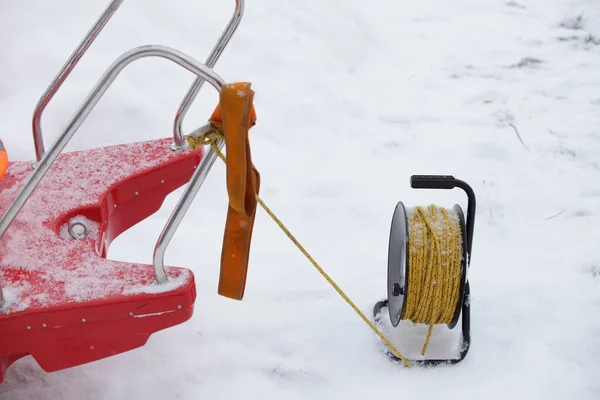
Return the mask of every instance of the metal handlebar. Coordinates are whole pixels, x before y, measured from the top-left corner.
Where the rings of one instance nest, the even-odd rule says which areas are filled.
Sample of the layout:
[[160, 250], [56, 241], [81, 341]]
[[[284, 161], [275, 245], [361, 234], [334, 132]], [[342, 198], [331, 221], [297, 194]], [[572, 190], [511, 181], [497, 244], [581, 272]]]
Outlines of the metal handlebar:
[[34, 143], [37, 162], [41, 160], [45, 152], [45, 148], [42, 135], [41, 122], [42, 114], [49, 103], [63, 83], [109, 20], [125, 0], [113, 0], [108, 6], [95, 23], [79, 45], [71, 55], [44, 93], [40, 99], [34, 111], [32, 125]]
[[[164, 261], [166, 250], [170, 242], [197, 193], [217, 158], [217, 154], [213, 150], [211, 146], [204, 155], [180, 199], [166, 223], [158, 239], [154, 250], [153, 261], [155, 276], [158, 283], [166, 283], [168, 280], [165, 270]], [[221, 151], [224, 146], [224, 141], [218, 141], [217, 146]]]
[[[71, 72], [105, 26], [125, 0], [112, 0], [76, 49], [69, 58], [41, 97], [34, 111], [32, 125], [34, 143], [37, 162], [41, 160], [45, 152], [41, 126], [41, 117], [46, 107], [62, 85]], [[236, 0], [236, 7], [232, 18], [216, 44], [207, 60], [205, 65], [212, 68], [228, 43], [238, 26], [243, 14], [245, 0]], [[193, 101], [203, 85], [204, 81], [201, 77], [197, 77], [188, 91], [180, 106], [175, 118], [174, 129], [174, 148], [182, 148], [185, 144], [183, 134], [181, 129], [182, 121]]]
[[[172, 61], [205, 80], [219, 91], [224, 83], [223, 79], [211, 69], [198, 61], [179, 51], [168, 47], [156, 45], [149, 45], [135, 48], [125, 53], [116, 60], [106, 71], [71, 119], [67, 126], [50, 148], [42, 157], [37, 167], [25, 183], [23, 187], [0, 221], [0, 239], [6, 231], [50, 167], [106, 91], [123, 69], [135, 60], [146, 57], [161, 57]], [[180, 201], [177, 205], [159, 240], [159, 247], [164, 251], [176, 229], [213, 164], [216, 156], [212, 149], [207, 152], [202, 161], [194, 173]], [[154, 263], [155, 279], [160, 283], [165, 283], [167, 279], [163, 264]], [[0, 309], [3, 304], [3, 298], [0, 287]]]
[[[126, 65], [139, 58], [151, 56], [157, 56], [167, 58], [194, 72], [197, 76], [181, 103], [175, 117], [173, 128], [174, 149], [186, 147], [182, 127], [183, 121], [192, 103], [201, 89], [207, 77], [210, 77], [209, 83], [216, 87], [215, 83], [222, 84], [222, 80], [213, 72], [207, 68], [212, 68], [226, 47], [241, 21], [245, 6], [245, 0], [236, 0], [236, 6], [232, 17], [210, 54], [204, 65], [189, 57], [172, 49], [160, 46], [143, 46], [126, 53], [115, 62], [99, 82], [51, 149], [51, 153], [47, 158], [42, 134], [41, 121], [43, 112], [71, 72], [105, 26], [125, 0], [112, 0], [74, 51], [39, 100], [33, 113], [32, 130], [38, 170], [29, 179], [0, 222], [0, 238], [4, 234], [43, 176], [107, 88]], [[215, 153], [209, 150], [192, 177], [188, 188], [181, 198], [157, 242], [154, 258], [156, 280], [161, 283], [167, 281], [163, 261], [166, 248], [216, 158]], [[5, 297], [0, 283], [0, 313], [5, 303]], [[200, 74], [200, 65], [205, 69]]]
[[[186, 143], [184, 139], [183, 131], [182, 127], [183, 121], [192, 103], [201, 89], [204, 83], [203, 78], [197, 77], [188, 91], [181, 103], [175, 117], [173, 128], [174, 144], [174, 148], [180, 148], [185, 147]], [[233, 16], [205, 62], [205, 65], [211, 68], [215, 65], [218, 59], [236, 30], [243, 15], [245, 4], [244, 0], [236, 0], [236, 7]]]

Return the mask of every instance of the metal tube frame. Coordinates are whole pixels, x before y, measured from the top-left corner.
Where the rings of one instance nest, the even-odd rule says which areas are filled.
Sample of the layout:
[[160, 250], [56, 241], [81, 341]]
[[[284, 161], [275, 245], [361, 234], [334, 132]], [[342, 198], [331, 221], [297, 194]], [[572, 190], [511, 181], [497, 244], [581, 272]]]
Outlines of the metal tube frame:
[[[173, 127], [173, 134], [174, 140], [173, 149], [179, 149], [185, 147], [187, 143], [184, 139], [183, 131], [182, 127], [183, 121], [191, 105], [202, 88], [204, 81], [201, 77], [197, 77], [183, 99], [176, 114]], [[230, 21], [204, 64], [210, 68], [214, 66], [236, 30], [242, 18], [245, 6], [245, 0], [236, 0], [236, 5], [234, 13]]]
[[[123, 69], [132, 62], [141, 58], [150, 57], [161, 57], [172, 61], [205, 80], [219, 91], [224, 83], [223, 79], [211, 69], [198, 61], [179, 51], [165, 46], [153, 45], [148, 45], [135, 48], [121, 55], [106, 71], [75, 113], [63, 131], [47, 152], [43, 156], [37, 167], [26, 181], [23, 187], [0, 221], [0, 239], [6, 231], [50, 167], [106, 91]], [[171, 215], [157, 242], [155, 254], [155, 261], [160, 257], [160, 262], [154, 262], [155, 279], [159, 283], [163, 283], [168, 280], [162, 260], [164, 253], [169, 242], [216, 159], [216, 155], [213, 150], [209, 149], [196, 169], [181, 198]], [[0, 311], [4, 303], [4, 298], [0, 286]], [[223, 143], [219, 143], [222, 149]]]
[[71, 55], [44, 93], [37, 104], [33, 115], [32, 126], [36, 158], [39, 163], [45, 152], [45, 148], [42, 135], [41, 122], [42, 115], [46, 107], [62, 85], [66, 79], [101, 31], [113, 15], [125, 0], [112, 0], [79, 45]]
[[[37, 163], [39, 167], [46, 152], [42, 134], [41, 121], [42, 115], [47, 106], [67, 78], [102, 30], [122, 4], [124, 0], [112, 0], [74, 51], [39, 100], [34, 111], [32, 122], [33, 137]], [[174, 212], [160, 236], [155, 249], [154, 257], [155, 275], [159, 283], [165, 282], [167, 278], [164, 269], [164, 256], [166, 248], [200, 186], [203, 182], [214, 161], [214, 154], [210, 149], [197, 170], [201, 171], [207, 168], [206, 172], [192, 177], [189, 188], [183, 195]], [[183, 120], [206, 80], [198, 74], [181, 103], [174, 120], [173, 129], [174, 142], [172, 146], [173, 150], [181, 149], [186, 147], [182, 126]], [[245, 6], [245, 0], [236, 0], [234, 14], [205, 62], [205, 66], [212, 68], [226, 47], [242, 19]], [[1, 228], [0, 238], [2, 236], [22, 206], [21, 203], [14, 215], [8, 218], [6, 214], [1, 221], [7, 225]], [[5, 302], [3, 290], [0, 282], [0, 313]], [[23, 200], [23, 205], [29, 196], [29, 195]], [[37, 181], [33, 186], [37, 185]]]
[[[41, 160], [45, 152], [45, 148], [42, 135], [41, 118], [46, 107], [62, 85], [71, 72], [105, 26], [125, 0], [112, 0], [64, 65], [41, 97], [34, 111], [32, 125], [34, 144], [37, 162]], [[193, 101], [196, 97], [203, 85], [204, 79], [197, 77], [186, 94], [175, 117], [173, 132], [174, 139], [173, 150], [184, 148], [186, 144], [182, 131], [183, 120]], [[236, 30], [242, 18], [245, 4], [245, 0], [236, 0], [236, 6], [233, 16], [229, 22], [205, 63], [208, 67], [212, 68], [218, 59]]]

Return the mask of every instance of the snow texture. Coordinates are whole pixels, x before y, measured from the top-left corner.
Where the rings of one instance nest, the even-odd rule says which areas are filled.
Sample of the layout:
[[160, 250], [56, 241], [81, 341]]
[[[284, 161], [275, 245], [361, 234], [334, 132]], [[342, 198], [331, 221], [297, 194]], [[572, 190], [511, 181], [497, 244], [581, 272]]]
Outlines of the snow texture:
[[[49, 307], [110, 297], [119, 294], [147, 293], [170, 290], [182, 284], [190, 274], [184, 270], [177, 271], [170, 285], [148, 286], [154, 280], [152, 267], [108, 260], [97, 255], [99, 246], [98, 225], [85, 218], [90, 228], [90, 235], [83, 241], [72, 239], [68, 233], [67, 223], [60, 225], [58, 236], [54, 230], [59, 219], [78, 207], [95, 206], [106, 200], [102, 197], [116, 184], [125, 178], [139, 174], [183, 155], [180, 151], [176, 152], [170, 151], [170, 139], [164, 139], [69, 153], [60, 155], [37, 186], [0, 241], [0, 279], [7, 291], [14, 290], [29, 282], [28, 290], [20, 290], [17, 296], [3, 311], [8, 314], [22, 310], [26, 307]], [[24, 181], [32, 172], [32, 163], [21, 161], [10, 165], [0, 185], [3, 196], [0, 200], [0, 211], [4, 214], [22, 188]]]
[[[367, 398], [589, 400], [600, 399], [600, 158], [600, 6], [597, 0], [429, 0], [405, 2], [247, 0], [244, 20], [214, 69], [227, 81], [252, 81], [258, 120], [251, 132], [252, 157], [261, 175], [261, 196], [366, 315], [386, 293], [387, 242], [392, 213], [398, 200], [409, 206], [467, 204], [461, 191], [422, 191], [409, 188], [411, 174], [451, 174], [472, 184], [478, 201], [470, 274], [473, 346], [463, 364], [433, 369], [407, 369], [388, 360], [378, 339], [259, 208], [257, 212], [245, 298], [241, 303], [217, 296], [220, 250], [227, 203], [224, 166], [218, 160], [172, 241], [165, 263], [192, 268], [198, 289], [194, 316], [186, 323], [157, 333], [140, 349], [79, 367], [47, 374], [30, 357], [18, 361], [8, 372], [0, 390], [0, 400], [84, 399], [363, 399]], [[31, 114], [41, 94], [106, 5], [107, 1], [0, 1], [0, 121], [3, 141], [12, 160], [32, 160]], [[204, 61], [231, 15], [234, 1], [190, 1], [127, 0], [96, 41], [46, 111], [43, 121], [45, 143], [52, 143], [110, 62], [132, 47], [150, 43], [170, 45]], [[169, 137], [176, 109], [194, 77], [166, 60], [144, 59], [124, 70], [67, 147], [72, 150]], [[109, 258], [150, 264], [155, 241], [182, 190], [169, 196], [160, 211], [113, 242]], [[207, 84], [183, 124], [187, 133], [206, 123], [219, 97]], [[404, 325], [389, 335], [402, 351], [417, 356], [427, 328]], [[457, 332], [436, 328], [429, 350], [434, 356], [454, 355]], [[27, 287], [11, 290], [9, 300]]]

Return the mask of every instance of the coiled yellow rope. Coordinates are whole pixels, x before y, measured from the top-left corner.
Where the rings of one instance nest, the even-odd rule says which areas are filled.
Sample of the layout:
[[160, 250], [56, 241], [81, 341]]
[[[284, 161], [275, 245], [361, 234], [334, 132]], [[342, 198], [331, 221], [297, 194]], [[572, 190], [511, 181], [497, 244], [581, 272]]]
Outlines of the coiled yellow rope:
[[[409, 260], [410, 266], [409, 283], [410, 291], [407, 296], [407, 305], [403, 319], [409, 319], [415, 323], [426, 323], [430, 326], [422, 354], [424, 354], [430, 338], [433, 324], [448, 323], [452, 320], [458, 297], [460, 281], [462, 249], [462, 240], [460, 224], [456, 216], [452, 216], [444, 209], [438, 209], [433, 205], [428, 208], [428, 213], [420, 207], [409, 215], [409, 248], [410, 253]], [[368, 318], [360, 310], [344, 292], [312, 257], [257, 194], [257, 201], [266, 212], [336, 291], [402, 362], [408, 367], [413, 366]], [[190, 135], [187, 139], [191, 149], [203, 145], [210, 145], [214, 152], [226, 163], [226, 158], [216, 145], [217, 140], [225, 140], [223, 135], [215, 126], [207, 126], [200, 129], [198, 136]]]
[[462, 253], [462, 234], [460, 221], [455, 212], [449, 212], [445, 209], [430, 205], [426, 210], [422, 207], [417, 207], [413, 210], [408, 212], [408, 239], [409, 258], [408, 289], [406, 295], [406, 306], [402, 318], [416, 323], [429, 324], [429, 329], [421, 354], [424, 355], [431, 337], [433, 325], [438, 324], [449, 324], [453, 319], [459, 297], [461, 279]]

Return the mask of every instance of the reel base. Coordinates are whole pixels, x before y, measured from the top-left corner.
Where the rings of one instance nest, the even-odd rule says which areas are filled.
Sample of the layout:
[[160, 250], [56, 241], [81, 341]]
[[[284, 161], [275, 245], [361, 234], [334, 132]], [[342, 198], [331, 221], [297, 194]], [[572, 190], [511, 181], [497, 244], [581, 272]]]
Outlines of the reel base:
[[[470, 303], [469, 299], [470, 291], [470, 286], [468, 280], [465, 285], [464, 294], [461, 310], [462, 310], [462, 328], [461, 335], [462, 343], [459, 358], [443, 359], [436, 359], [414, 360], [409, 359], [410, 363], [415, 366], [429, 366], [452, 365], [457, 364], [464, 360], [469, 350], [471, 341], [470, 330]], [[388, 307], [388, 299], [376, 303], [373, 310], [374, 319], [375, 323], [381, 325], [381, 321], [383, 310], [384, 308]], [[386, 351], [386, 356], [391, 360], [403, 364], [402, 360], [399, 358], [388, 349]]]

